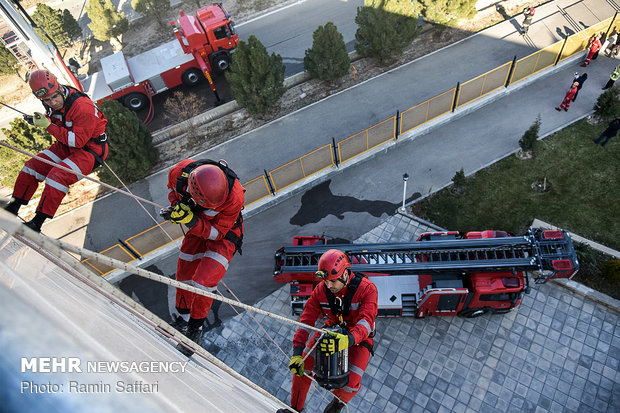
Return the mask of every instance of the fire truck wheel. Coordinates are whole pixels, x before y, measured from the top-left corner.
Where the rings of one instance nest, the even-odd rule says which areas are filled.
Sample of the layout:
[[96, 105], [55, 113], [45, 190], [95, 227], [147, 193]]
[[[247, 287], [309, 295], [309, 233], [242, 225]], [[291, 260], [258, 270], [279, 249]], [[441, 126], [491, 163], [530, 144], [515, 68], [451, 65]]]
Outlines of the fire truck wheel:
[[220, 53], [218, 54], [213, 56], [212, 61], [212, 66], [217, 70], [220, 72], [225, 72], [223, 71], [229, 70], [228, 69], [230, 65], [230, 56], [226, 53]]
[[138, 92], [134, 92], [127, 95], [123, 98], [123, 104], [130, 109], [134, 111], [138, 111], [144, 108], [148, 104], [148, 100], [147, 96]]
[[204, 76], [200, 70], [196, 68], [190, 68], [185, 70], [182, 76], [182, 81], [184, 85], [188, 86], [192, 86], [196, 85], [201, 82]]
[[459, 313], [458, 316], [468, 318], [473, 318], [481, 316], [487, 313], [489, 309], [485, 308], [469, 308]]

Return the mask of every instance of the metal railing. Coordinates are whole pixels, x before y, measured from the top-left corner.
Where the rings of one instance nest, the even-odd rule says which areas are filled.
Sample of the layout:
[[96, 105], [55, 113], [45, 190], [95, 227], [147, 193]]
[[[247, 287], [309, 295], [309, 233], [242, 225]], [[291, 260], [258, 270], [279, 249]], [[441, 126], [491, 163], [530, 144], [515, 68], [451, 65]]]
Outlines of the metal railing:
[[[357, 133], [337, 142], [332, 138], [332, 142], [299, 157], [245, 183], [245, 206], [255, 203], [321, 171], [331, 167], [338, 167], [341, 163], [350, 161], [376, 147], [387, 142], [398, 139], [399, 135], [410, 131], [440, 116], [450, 112], [503, 87], [507, 87], [579, 53], [584, 52], [592, 35], [601, 32], [608, 36], [614, 30], [620, 34], [620, 19], [616, 15], [520, 59], [515, 56], [513, 60], [478, 76], [425, 101], [415, 105]], [[109, 248], [101, 253], [126, 262], [130, 262], [172, 242], [157, 225]], [[165, 230], [176, 240], [184, 236], [179, 226], [166, 221], [163, 225]], [[85, 260], [85, 262], [103, 276], [110, 272], [112, 268], [104, 268]]]

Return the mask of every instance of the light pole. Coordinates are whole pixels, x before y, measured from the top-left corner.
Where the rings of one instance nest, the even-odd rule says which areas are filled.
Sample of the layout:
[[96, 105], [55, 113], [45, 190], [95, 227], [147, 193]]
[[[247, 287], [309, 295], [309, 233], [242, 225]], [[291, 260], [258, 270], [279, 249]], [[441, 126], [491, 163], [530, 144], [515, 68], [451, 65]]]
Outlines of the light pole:
[[406, 172], [405, 174], [403, 174], [404, 187], [403, 188], [403, 199], [402, 206], [403, 212], [405, 211], [406, 193], [407, 183], [409, 176]]

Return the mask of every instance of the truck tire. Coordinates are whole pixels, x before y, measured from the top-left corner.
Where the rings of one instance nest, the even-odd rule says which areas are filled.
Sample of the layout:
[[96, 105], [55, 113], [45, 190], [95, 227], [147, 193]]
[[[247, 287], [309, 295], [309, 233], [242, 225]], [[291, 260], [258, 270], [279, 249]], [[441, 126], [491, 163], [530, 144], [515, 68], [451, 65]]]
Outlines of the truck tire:
[[184, 85], [189, 86], [193, 86], [199, 84], [204, 78], [204, 76], [200, 70], [196, 68], [189, 68], [183, 72], [181, 79]]
[[469, 308], [465, 310], [464, 310], [459, 313], [458, 312], [458, 316], [466, 318], [475, 318], [483, 315], [487, 313], [489, 309], [485, 308]]
[[212, 60], [212, 66], [216, 71], [220, 72], [224, 72], [229, 69], [231, 60], [229, 54], [227, 53], [218, 53], [213, 55]]
[[148, 99], [146, 95], [138, 92], [134, 92], [127, 95], [123, 98], [123, 104], [128, 108], [133, 111], [138, 111], [144, 108], [148, 105]]

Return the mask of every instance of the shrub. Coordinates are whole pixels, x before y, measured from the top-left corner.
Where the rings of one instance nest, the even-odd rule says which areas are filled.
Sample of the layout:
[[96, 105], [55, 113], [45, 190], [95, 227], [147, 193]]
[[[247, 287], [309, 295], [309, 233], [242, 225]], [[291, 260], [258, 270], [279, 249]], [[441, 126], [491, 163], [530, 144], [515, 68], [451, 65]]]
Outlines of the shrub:
[[313, 78], [328, 81], [332, 81], [341, 77], [348, 73], [350, 62], [343, 36], [332, 22], [328, 22], [323, 26], [319, 26], [313, 34], [313, 43], [312, 48], [305, 51], [304, 63], [304, 67]]
[[620, 260], [609, 260], [603, 265], [602, 272], [603, 276], [609, 280], [616, 282], [620, 282]]
[[[109, 138], [109, 151], [106, 162], [113, 171], [127, 184], [142, 178], [147, 174], [157, 159], [157, 151], [153, 146], [151, 134], [143, 123], [138, 118], [136, 114], [115, 100], [105, 100], [100, 106], [108, 121], [106, 129]], [[104, 165], [99, 171], [98, 176], [102, 181], [115, 186], [120, 183]]]
[[618, 96], [620, 92], [620, 88], [618, 86], [614, 86], [607, 90], [600, 95], [599, 96], [595, 105], [593, 109], [595, 110], [595, 114], [604, 119], [611, 119], [620, 114], [620, 100]]
[[361, 56], [375, 58], [382, 62], [402, 53], [406, 47], [410, 45], [420, 32], [420, 28], [418, 24], [417, 18], [389, 12], [382, 8], [364, 7], [358, 7], [355, 19], [358, 26], [355, 36], [356, 40], [355, 49]]
[[539, 133], [541, 122], [541, 118], [539, 113], [535, 121], [525, 133], [519, 141], [519, 145], [524, 152], [534, 152], [536, 145], [538, 141]]
[[464, 173], [464, 169], [462, 168], [458, 171], [457, 171], [452, 179], [453, 185], [455, 190], [463, 189], [466, 188], [467, 180], [467, 179]]
[[240, 106], [246, 108], [250, 114], [264, 113], [275, 105], [286, 90], [284, 83], [285, 67], [282, 62], [282, 57], [278, 54], [273, 53], [269, 55], [265, 47], [254, 35], [250, 35], [247, 42], [241, 40], [233, 56], [229, 71], [224, 74], [230, 85], [232, 94]]

